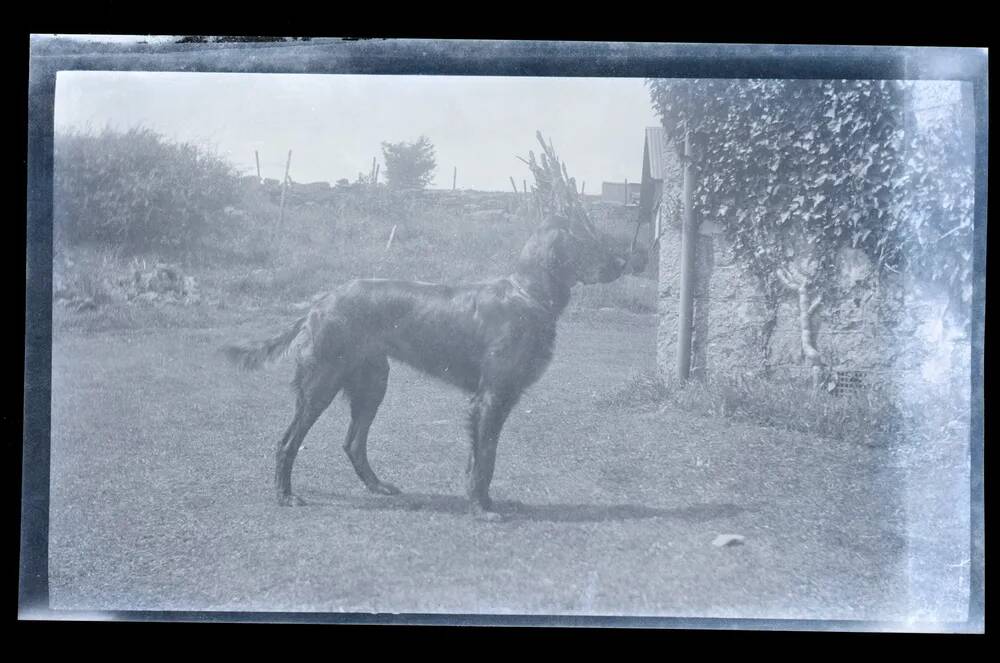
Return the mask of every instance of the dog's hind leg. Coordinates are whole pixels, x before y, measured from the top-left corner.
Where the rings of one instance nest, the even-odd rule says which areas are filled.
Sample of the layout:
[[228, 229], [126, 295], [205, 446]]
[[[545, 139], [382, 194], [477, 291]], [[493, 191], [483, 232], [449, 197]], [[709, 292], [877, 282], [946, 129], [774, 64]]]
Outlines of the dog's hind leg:
[[295, 458], [306, 435], [317, 419], [330, 404], [342, 386], [343, 376], [339, 370], [327, 368], [321, 368], [310, 362], [299, 364], [293, 385], [296, 391], [296, 410], [292, 421], [278, 445], [276, 452], [276, 466], [275, 481], [279, 505], [286, 506], [303, 505], [305, 500], [292, 493], [291, 482], [292, 470]]
[[401, 491], [391, 484], [380, 480], [370, 466], [367, 455], [367, 441], [369, 430], [385, 394], [388, 379], [389, 365], [385, 355], [378, 355], [366, 359], [346, 380], [344, 387], [349, 398], [352, 418], [344, 444], [344, 448], [358, 476], [370, 492], [387, 495], [397, 494]]

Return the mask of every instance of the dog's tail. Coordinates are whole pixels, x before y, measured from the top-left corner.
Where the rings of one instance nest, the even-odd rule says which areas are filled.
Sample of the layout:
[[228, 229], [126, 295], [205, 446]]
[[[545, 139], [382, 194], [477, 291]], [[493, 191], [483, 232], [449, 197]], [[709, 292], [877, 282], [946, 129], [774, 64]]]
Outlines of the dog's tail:
[[221, 349], [230, 362], [244, 370], [254, 370], [278, 360], [285, 356], [292, 345], [302, 332], [308, 316], [304, 316], [296, 321], [291, 328], [279, 335], [270, 339], [254, 343], [239, 345], [228, 345]]

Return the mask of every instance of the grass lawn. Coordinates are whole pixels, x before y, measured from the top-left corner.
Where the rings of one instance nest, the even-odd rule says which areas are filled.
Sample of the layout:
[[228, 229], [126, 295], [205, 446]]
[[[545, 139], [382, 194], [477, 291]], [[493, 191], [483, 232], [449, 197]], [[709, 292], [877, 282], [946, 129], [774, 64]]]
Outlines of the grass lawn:
[[[61, 329], [53, 341], [52, 479], [50, 526], [50, 592], [55, 609], [129, 609], [592, 614], [878, 620], [907, 616], [905, 518], [898, 502], [900, 477], [878, 449], [683, 413], [598, 406], [599, 397], [651, 362], [655, 336], [654, 317], [606, 311], [572, 315], [562, 322], [554, 361], [546, 375], [519, 403], [503, 433], [492, 494], [508, 517], [501, 523], [481, 523], [469, 517], [463, 493], [465, 397], [456, 391], [394, 363], [388, 393], [371, 433], [370, 454], [375, 471], [404, 490], [397, 498], [367, 494], [340, 447], [347, 424], [346, 406], [338, 399], [313, 429], [295, 466], [294, 485], [311, 504], [293, 509], [276, 507], [272, 490], [273, 446], [291, 417], [290, 365], [259, 373], [237, 373], [216, 352], [224, 341], [269, 336], [290, 320], [264, 311], [216, 327], [132, 330]], [[717, 548], [712, 542], [720, 534], [742, 534], [744, 545]]]

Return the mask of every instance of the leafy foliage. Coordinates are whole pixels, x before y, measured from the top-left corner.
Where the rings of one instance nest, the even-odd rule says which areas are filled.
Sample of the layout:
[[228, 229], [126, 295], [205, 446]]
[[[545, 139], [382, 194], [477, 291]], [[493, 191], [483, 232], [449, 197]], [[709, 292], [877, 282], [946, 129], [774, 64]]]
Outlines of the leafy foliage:
[[967, 249], [971, 235], [971, 164], [964, 154], [956, 127], [943, 127], [929, 136], [912, 131], [908, 88], [903, 82], [823, 80], [687, 80], [648, 80], [652, 100], [669, 137], [679, 146], [690, 130], [698, 173], [694, 201], [699, 217], [721, 223], [738, 254], [762, 280], [767, 292], [775, 291], [777, 271], [790, 264], [808, 265], [812, 282], [826, 290], [834, 288], [837, 252], [844, 247], [862, 249], [879, 272], [917, 268], [930, 279], [952, 285], [962, 297], [972, 264]]
[[421, 136], [417, 141], [410, 143], [405, 142], [393, 143], [383, 142], [382, 146], [385, 165], [385, 176], [390, 187], [398, 189], [423, 189], [433, 180], [433, 172], [436, 167], [435, 150], [427, 137]]
[[132, 253], [157, 248], [173, 249], [194, 247], [214, 226], [213, 221], [222, 215], [224, 208], [239, 199], [239, 186], [236, 172], [227, 162], [193, 145], [170, 142], [148, 129], [133, 129], [123, 132], [106, 129], [99, 133], [70, 132], [57, 134], [55, 141], [54, 189], [55, 227], [61, 239], [73, 244], [93, 242], [116, 246]]
[[908, 147], [902, 171], [894, 182], [894, 215], [907, 220], [906, 231], [899, 252], [908, 258], [908, 267], [921, 278], [947, 286], [954, 300], [967, 304], [971, 303], [973, 276], [972, 271], [972, 240], [974, 209], [974, 177], [971, 135], [963, 135], [959, 117], [949, 115], [927, 131], [921, 132]]

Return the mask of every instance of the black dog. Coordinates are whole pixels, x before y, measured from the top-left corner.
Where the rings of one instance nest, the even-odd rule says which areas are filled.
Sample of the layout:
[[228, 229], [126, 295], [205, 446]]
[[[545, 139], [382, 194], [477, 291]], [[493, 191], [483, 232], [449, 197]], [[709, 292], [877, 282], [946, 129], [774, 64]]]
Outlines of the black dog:
[[306, 433], [342, 388], [349, 397], [352, 417], [344, 447], [360, 479], [371, 492], [397, 494], [399, 489], [377, 478], [367, 459], [367, 436], [386, 391], [390, 356], [473, 394], [468, 422], [472, 445], [467, 470], [467, 492], [475, 512], [488, 518], [494, 517], [489, 492], [499, 435], [505, 420], [525, 389], [537, 381], [550, 361], [556, 335], [556, 321], [568, 303], [573, 284], [615, 281], [628, 267], [637, 273], [645, 266], [645, 253], [612, 250], [608, 238], [600, 235], [583, 214], [573, 217], [553, 215], [541, 224], [523, 248], [514, 275], [491, 282], [456, 286], [389, 280], [355, 280], [328, 295], [286, 333], [259, 344], [225, 348], [230, 360], [248, 370], [284, 354], [295, 343], [300, 347], [294, 385], [297, 400], [295, 416], [276, 449], [276, 485], [280, 505], [303, 504], [290, 488], [293, 462]]

